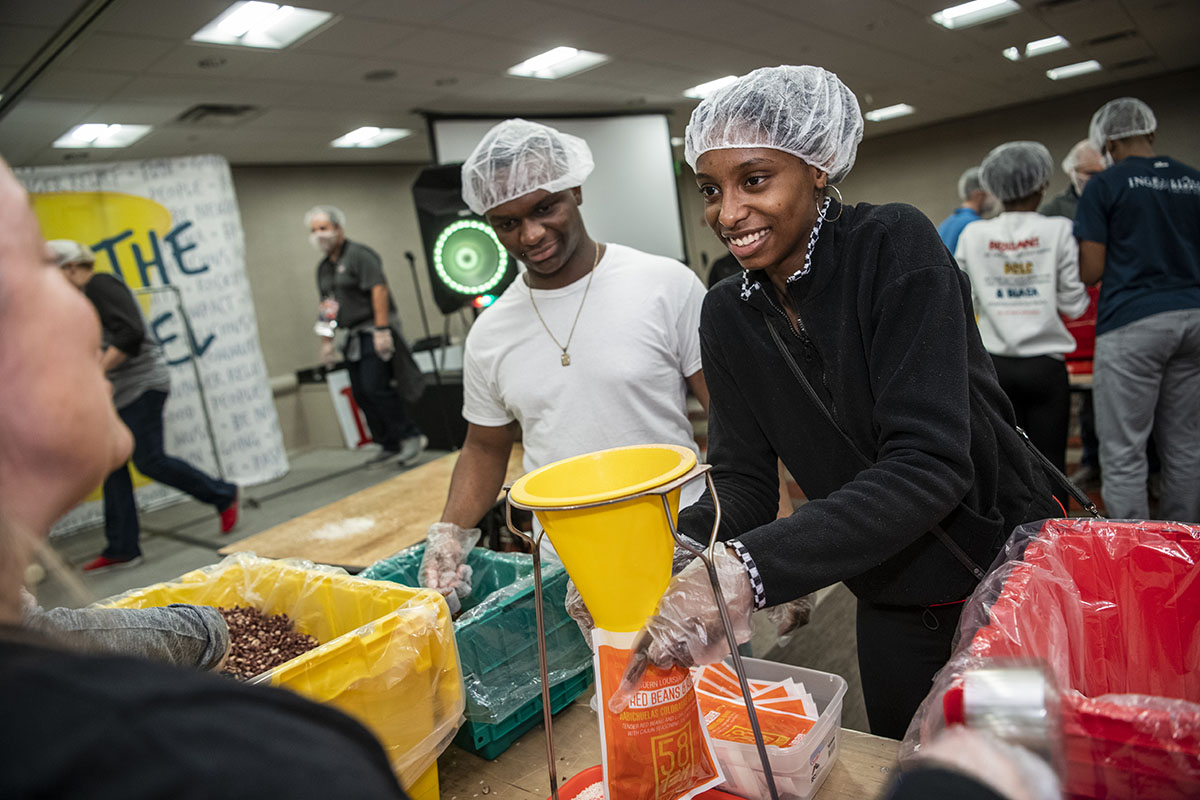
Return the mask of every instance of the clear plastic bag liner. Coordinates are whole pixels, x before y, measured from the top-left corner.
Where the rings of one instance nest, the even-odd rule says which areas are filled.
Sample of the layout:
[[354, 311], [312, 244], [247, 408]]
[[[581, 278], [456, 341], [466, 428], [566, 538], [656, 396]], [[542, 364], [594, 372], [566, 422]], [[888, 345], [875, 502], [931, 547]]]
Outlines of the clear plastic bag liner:
[[217, 564], [185, 574], [177, 580], [130, 591], [99, 602], [99, 606], [131, 608], [157, 607], [179, 602], [212, 606], [252, 606], [268, 614], [287, 614], [300, 632], [315, 636], [320, 646], [265, 673], [268, 684], [287, 688], [316, 701], [330, 704], [358, 719], [378, 737], [403, 785], [410, 786], [434, 764], [462, 723], [465, 700], [449, 611], [440, 593], [426, 589], [415, 589], [349, 575], [345, 570], [297, 559], [271, 560], [240, 552]]
[[1041, 661], [1056, 686], [1060, 702], [1061, 738], [1051, 748], [1059, 753], [1066, 795], [1076, 797], [1200, 798], [1200, 526], [1169, 522], [1054, 519], [1017, 527], [991, 573], [980, 584], [964, 608], [952, 659], [935, 677], [934, 686], [911, 723], [900, 752], [904, 764], [944, 727], [943, 699], [948, 690], [961, 686], [964, 673], [1015, 659]]
[[[463, 612], [454, 623], [467, 698], [465, 717], [474, 723], [497, 724], [542, 694], [537, 644], [532, 555], [514, 553], [500, 553], [477, 547], [470, 552], [466, 563], [473, 568], [472, 593], [462, 599]], [[591, 669], [593, 652], [564, 608], [568, 576], [560, 563], [542, 561], [543, 600], [549, 680], [552, 687]], [[416, 586], [425, 544], [418, 544], [367, 568], [361, 576]]]

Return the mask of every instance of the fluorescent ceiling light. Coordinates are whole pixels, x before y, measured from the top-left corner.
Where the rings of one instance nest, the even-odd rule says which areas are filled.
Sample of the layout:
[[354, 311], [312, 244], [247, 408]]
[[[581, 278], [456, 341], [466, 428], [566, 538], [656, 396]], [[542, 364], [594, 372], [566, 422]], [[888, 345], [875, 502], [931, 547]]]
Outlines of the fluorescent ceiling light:
[[721, 78], [697, 85], [685, 90], [682, 94], [686, 97], [696, 99], [703, 99], [709, 96], [725, 86], [737, 80], [737, 76], [732, 75], [728, 75]]
[[191, 37], [193, 41], [208, 43], [274, 49], [280, 49], [286, 47], [328, 21], [333, 15], [329, 12], [253, 0], [240, 0], [232, 5]]
[[1057, 35], [1027, 43], [1025, 47], [1025, 57], [1030, 58], [1035, 56], [1057, 51], [1069, 47], [1069, 42], [1062, 36]]
[[889, 106], [867, 112], [864, 116], [868, 120], [874, 122], [879, 122], [909, 115], [915, 112], [915, 108], [908, 104], [901, 103]]
[[544, 79], [557, 79], [572, 75], [599, 65], [609, 60], [608, 56], [567, 46], [559, 46], [524, 61], [508, 69], [507, 73], [514, 76]]
[[959, 29], [979, 24], [1018, 12], [1022, 7], [1014, 0], [971, 0], [973, 1], [951, 7], [935, 13], [930, 17], [934, 22], [948, 29]]
[[1013, 46], [1004, 49], [1002, 53], [1005, 58], [1011, 61], [1018, 61], [1021, 57], [1021, 53], [1018, 47]]
[[411, 135], [412, 131], [408, 129], [381, 128], [373, 126], [365, 126], [356, 129], [332, 141], [331, 146], [339, 148], [376, 148]]
[[74, 127], [54, 141], [53, 147], [61, 149], [66, 148], [76, 149], [83, 148], [123, 148], [129, 146], [146, 135], [152, 128], [148, 125], [113, 124], [97, 123], [85, 123]]
[[1101, 64], [1095, 60], [1089, 60], [1047, 70], [1045, 75], [1052, 80], [1058, 80], [1065, 79], [1101, 70]]

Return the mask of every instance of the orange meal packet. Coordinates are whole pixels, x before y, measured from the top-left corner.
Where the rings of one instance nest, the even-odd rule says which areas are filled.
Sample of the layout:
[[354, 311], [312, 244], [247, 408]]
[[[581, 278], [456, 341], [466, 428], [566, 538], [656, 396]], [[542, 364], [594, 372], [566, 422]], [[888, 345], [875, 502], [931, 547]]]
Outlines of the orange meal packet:
[[618, 633], [595, 629], [593, 635], [601, 736], [604, 745], [603, 764], [606, 800], [689, 800], [701, 792], [724, 782], [724, 777], [714, 755], [708, 731], [702, 719], [690, 671], [681, 667], [664, 669], [649, 665], [627, 708], [618, 715], [609, 710], [609, 700], [620, 684], [637, 633]]

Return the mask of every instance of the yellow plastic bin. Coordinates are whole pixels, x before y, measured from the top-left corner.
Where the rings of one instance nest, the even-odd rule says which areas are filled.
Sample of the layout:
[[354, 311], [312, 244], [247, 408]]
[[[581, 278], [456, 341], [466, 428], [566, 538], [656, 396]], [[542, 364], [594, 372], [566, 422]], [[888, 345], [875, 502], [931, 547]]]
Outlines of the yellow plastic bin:
[[101, 606], [132, 608], [156, 607], [176, 603], [216, 606], [252, 606], [268, 614], [288, 614], [298, 631], [314, 636], [322, 645], [281, 665], [257, 679], [341, 709], [368, 727], [380, 740], [401, 783], [414, 794], [414, 800], [437, 800], [436, 760], [452, 739], [463, 718], [465, 697], [449, 610], [438, 592], [349, 576], [344, 570], [299, 560], [270, 560], [242, 552], [173, 581], [131, 591], [100, 602]]

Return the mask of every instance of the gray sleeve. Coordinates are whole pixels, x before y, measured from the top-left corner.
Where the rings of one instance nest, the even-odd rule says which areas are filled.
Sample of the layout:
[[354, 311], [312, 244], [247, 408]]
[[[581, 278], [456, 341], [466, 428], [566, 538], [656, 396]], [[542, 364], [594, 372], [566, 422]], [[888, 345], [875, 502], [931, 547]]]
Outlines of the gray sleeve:
[[182, 604], [173, 604], [162, 608], [134, 609], [87, 608], [83, 609], [24, 607], [22, 623], [24, 627], [41, 632], [71, 646], [137, 657], [205, 670], [218, 666], [229, 648], [229, 632], [223, 617], [215, 608]]

